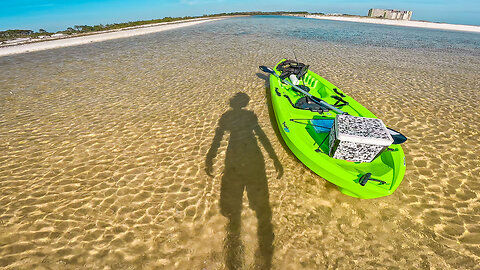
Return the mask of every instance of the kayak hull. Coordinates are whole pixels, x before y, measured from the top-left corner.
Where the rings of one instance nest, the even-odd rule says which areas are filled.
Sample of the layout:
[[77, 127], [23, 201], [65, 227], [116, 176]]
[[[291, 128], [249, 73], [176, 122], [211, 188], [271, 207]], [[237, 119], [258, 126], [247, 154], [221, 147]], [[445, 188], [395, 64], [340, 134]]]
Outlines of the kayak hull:
[[[328, 132], [319, 132], [309, 119], [318, 119], [318, 121], [330, 121], [336, 117], [333, 111], [321, 113], [295, 108], [291, 105], [304, 95], [294, 91], [289, 85], [282, 83], [275, 75], [270, 75], [270, 90], [273, 109], [278, 127], [282, 137], [286, 144], [298, 159], [311, 170], [326, 180], [338, 186], [341, 192], [350, 196], [365, 199], [376, 198], [391, 195], [401, 183], [405, 173], [406, 165], [404, 152], [400, 145], [391, 145], [388, 151], [384, 151], [381, 155], [371, 162], [353, 162], [331, 158], [328, 154]], [[323, 100], [330, 104], [334, 104], [337, 100], [331, 97], [344, 93], [335, 86], [323, 78], [309, 70], [303, 78], [302, 83], [310, 88], [310, 94]], [[342, 98], [349, 104], [340, 109], [354, 116], [376, 118], [376, 116], [351, 97], [346, 96]], [[371, 178], [378, 179], [387, 182], [384, 184], [370, 180], [363, 186], [359, 184], [359, 179], [367, 173], [371, 173]], [[273, 70], [278, 74], [282, 73], [277, 70], [278, 63]]]

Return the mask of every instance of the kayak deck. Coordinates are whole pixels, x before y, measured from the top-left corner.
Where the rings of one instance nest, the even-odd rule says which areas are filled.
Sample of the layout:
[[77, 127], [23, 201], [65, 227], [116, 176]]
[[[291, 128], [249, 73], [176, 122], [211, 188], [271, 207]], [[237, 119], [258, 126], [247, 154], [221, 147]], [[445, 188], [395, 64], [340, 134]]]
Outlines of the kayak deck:
[[[378, 157], [369, 163], [363, 162], [353, 162], [331, 158], [328, 154], [329, 150], [328, 139], [328, 125], [335, 117], [335, 113], [331, 111], [321, 113], [298, 109], [292, 106], [304, 95], [295, 91], [288, 85], [282, 83], [276, 76], [270, 75], [270, 82], [272, 102], [278, 126], [285, 142], [295, 155], [310, 169], [326, 180], [338, 186], [342, 193], [359, 198], [375, 198], [390, 195], [398, 186], [403, 178], [405, 171], [405, 158], [404, 153], [400, 145], [392, 145]], [[340, 90], [328, 81], [309, 70], [300, 84], [310, 88], [309, 94], [322, 99], [329, 104], [334, 104], [339, 100], [335, 96], [345, 95], [342, 99], [349, 104], [339, 108], [353, 116], [376, 118], [376, 116], [352, 98], [343, 94]], [[367, 173], [371, 173], [371, 178], [378, 179], [387, 182], [384, 184], [370, 180], [363, 186], [359, 184], [359, 179]], [[318, 123], [328, 123], [324, 128], [319, 127]], [[280, 75], [276, 65], [274, 70]]]

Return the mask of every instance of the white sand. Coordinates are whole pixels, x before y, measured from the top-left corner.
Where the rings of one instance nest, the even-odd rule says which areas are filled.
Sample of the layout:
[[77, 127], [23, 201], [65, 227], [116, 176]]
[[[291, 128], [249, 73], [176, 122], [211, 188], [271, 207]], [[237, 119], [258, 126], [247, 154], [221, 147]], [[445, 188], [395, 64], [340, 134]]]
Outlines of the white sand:
[[23, 44], [19, 45], [0, 47], [0, 56], [24, 53], [50, 49], [63, 47], [80, 45], [89, 43], [134, 36], [147, 34], [195, 25], [206, 22], [223, 19], [221, 18], [214, 18], [210, 19], [194, 19], [183, 21], [160, 23], [125, 28], [98, 32], [90, 35], [73, 37], [68, 37], [59, 39], [44, 41]]
[[358, 17], [334, 16], [308, 15], [304, 17], [311, 18], [328, 20], [345, 21], [367, 23], [379, 24], [400, 26], [415, 27], [436, 29], [449, 30], [459, 31], [474, 32], [480, 33], [480, 26], [464, 25], [455, 24], [439, 23], [416, 21], [393, 20], [385, 19], [372, 18]]

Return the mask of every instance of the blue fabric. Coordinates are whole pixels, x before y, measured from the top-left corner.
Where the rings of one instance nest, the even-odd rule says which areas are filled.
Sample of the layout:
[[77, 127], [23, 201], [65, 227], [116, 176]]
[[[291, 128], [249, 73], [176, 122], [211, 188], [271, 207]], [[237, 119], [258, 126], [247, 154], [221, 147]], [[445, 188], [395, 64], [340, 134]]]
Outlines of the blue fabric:
[[328, 133], [332, 127], [333, 125], [334, 119], [312, 119], [310, 121], [314, 128], [317, 133]]

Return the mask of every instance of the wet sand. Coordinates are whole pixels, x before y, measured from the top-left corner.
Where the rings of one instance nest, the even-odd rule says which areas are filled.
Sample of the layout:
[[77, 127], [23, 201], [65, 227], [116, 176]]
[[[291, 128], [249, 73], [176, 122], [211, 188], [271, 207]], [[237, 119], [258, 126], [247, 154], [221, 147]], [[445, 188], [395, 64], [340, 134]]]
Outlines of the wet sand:
[[[407, 172], [401, 185], [393, 195], [381, 199], [361, 200], [346, 196], [300, 163], [282, 143], [269, 110], [267, 79], [258, 69], [259, 65], [273, 66], [281, 57], [292, 55], [292, 43], [243, 30], [238, 20], [223, 20], [193, 27], [134, 37], [0, 58], [0, 257], [0, 267], [6, 269], [212, 269], [269, 267], [276, 269], [477, 269], [480, 262], [480, 169], [479, 74], [480, 56], [458, 51], [358, 46], [305, 39], [295, 40], [296, 55], [312, 69], [369, 108], [388, 125], [406, 134], [409, 139], [404, 147], [407, 158]], [[250, 99], [246, 106], [235, 109], [230, 102], [241, 91]], [[235, 110], [244, 111], [227, 126], [220, 120]], [[238, 133], [235, 126], [252, 132]]]
[[304, 17], [310, 18], [326, 20], [347, 21], [352, 22], [356, 22], [378, 24], [398, 26], [414, 27], [435, 29], [448, 30], [458, 31], [475, 32], [480, 33], [480, 26], [452, 24], [421, 21], [417, 21], [413, 20], [412, 21], [384, 19], [363, 17], [337, 16], [308, 15]]

